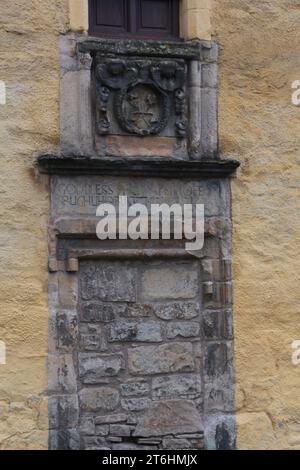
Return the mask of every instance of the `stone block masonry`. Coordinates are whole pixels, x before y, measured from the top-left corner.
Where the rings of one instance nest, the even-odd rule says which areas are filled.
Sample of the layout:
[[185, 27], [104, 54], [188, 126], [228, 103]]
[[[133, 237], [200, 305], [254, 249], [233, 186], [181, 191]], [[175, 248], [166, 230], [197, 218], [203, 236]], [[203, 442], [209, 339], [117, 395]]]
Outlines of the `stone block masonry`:
[[[76, 354], [76, 365], [80, 387], [78, 419], [90, 424], [79, 431], [79, 441], [82, 448], [126, 448], [130, 445], [143, 445], [142, 439], [155, 438], [155, 442], [147, 441], [147, 445], [154, 449], [167, 447], [173, 439], [175, 446], [177, 434], [186, 434], [186, 438], [177, 444], [187, 448], [201, 448], [203, 444], [201, 366], [194, 353], [200, 343], [200, 301], [199, 264], [193, 260], [188, 262], [171, 261], [167, 264], [163, 261], [143, 263], [134, 260], [124, 263], [92, 260], [80, 263], [78, 312], [94, 312], [88, 319], [84, 315], [79, 323], [79, 335], [84, 337]], [[87, 326], [94, 333], [87, 342]], [[189, 298], [191, 310], [187, 310], [185, 300]], [[170, 319], [161, 319], [169, 313]], [[133, 313], [135, 317], [123, 318]], [[193, 316], [194, 321], [184, 319]], [[114, 313], [107, 316], [104, 311]], [[181, 317], [182, 321], [171, 318]], [[105, 343], [106, 349], [100, 348]]]
[[[50, 449], [89, 449], [134, 450], [235, 448], [233, 380], [233, 344], [231, 298], [230, 224], [228, 224], [228, 187], [225, 181], [182, 181], [139, 178], [135, 182], [126, 176], [117, 178], [92, 176], [67, 178], [54, 176], [52, 180], [52, 214], [55, 228], [50, 230], [50, 250], [60, 271], [53, 270], [50, 275], [52, 289], [50, 298], [52, 316], [50, 324], [49, 387]], [[95, 189], [102, 199], [112, 202], [121, 191], [137, 202], [142, 197], [145, 203], [170, 200], [177, 203], [204, 202], [206, 209], [206, 235], [204, 249], [195, 257], [182, 250], [184, 240], [136, 241], [133, 246], [130, 240], [97, 240], [95, 234], [94, 203], [90, 195]], [[66, 191], [86, 194], [85, 204], [80, 204], [65, 197]], [[177, 249], [170, 258], [165, 254], [172, 247]], [[152, 256], [158, 249], [159, 256]], [[151, 255], [143, 256], [143, 250]]]

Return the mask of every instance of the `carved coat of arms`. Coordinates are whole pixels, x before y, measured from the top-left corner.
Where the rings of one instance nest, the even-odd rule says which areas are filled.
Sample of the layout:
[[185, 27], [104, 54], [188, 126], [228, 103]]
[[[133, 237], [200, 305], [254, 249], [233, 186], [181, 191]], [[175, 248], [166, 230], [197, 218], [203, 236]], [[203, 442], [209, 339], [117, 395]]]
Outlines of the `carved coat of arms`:
[[166, 127], [173, 126], [172, 135], [179, 137], [185, 137], [186, 131], [186, 117], [185, 84], [186, 71], [184, 62], [179, 60], [150, 60], [128, 59], [124, 60], [111, 58], [97, 60], [95, 69], [96, 111], [97, 132], [101, 134], [113, 133], [112, 129], [116, 123], [124, 133], [140, 136], [156, 135], [162, 133]]

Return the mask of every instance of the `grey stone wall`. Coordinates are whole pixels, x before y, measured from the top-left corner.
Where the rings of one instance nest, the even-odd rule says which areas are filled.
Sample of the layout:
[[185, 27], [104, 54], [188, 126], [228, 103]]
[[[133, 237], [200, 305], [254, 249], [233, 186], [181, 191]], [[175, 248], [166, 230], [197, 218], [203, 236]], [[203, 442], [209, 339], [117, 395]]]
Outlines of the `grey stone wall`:
[[[40, 161], [41, 168], [50, 172], [51, 211], [49, 223], [49, 448], [54, 449], [150, 449], [230, 449], [235, 447], [231, 250], [231, 206], [229, 174], [237, 166], [236, 162], [222, 162], [218, 155], [217, 108], [217, 44], [204, 42], [164, 43], [149, 41], [120, 41], [92, 39], [71, 34], [61, 38], [61, 154], [58, 159], [47, 156]], [[96, 236], [96, 210], [99, 204], [107, 202], [117, 207], [119, 195], [127, 195], [129, 205], [140, 202], [150, 208], [150, 204], [205, 204], [205, 243], [203, 249], [189, 254], [185, 249], [185, 240], [98, 240]]]
[[[52, 176], [51, 181], [51, 217], [49, 227], [50, 276], [49, 293], [50, 314], [49, 387], [50, 449], [172, 449], [233, 448], [235, 444], [232, 309], [230, 195], [229, 181], [225, 179], [198, 180], [147, 178], [84, 176], [80, 177]], [[113, 202], [118, 194], [127, 194], [132, 204], [138, 200], [149, 204], [155, 202], [204, 203], [206, 211], [205, 227], [206, 235], [204, 248], [194, 256], [184, 251], [184, 240], [138, 240], [134, 242], [127, 240], [100, 241], [96, 237], [95, 207], [101, 202]]]

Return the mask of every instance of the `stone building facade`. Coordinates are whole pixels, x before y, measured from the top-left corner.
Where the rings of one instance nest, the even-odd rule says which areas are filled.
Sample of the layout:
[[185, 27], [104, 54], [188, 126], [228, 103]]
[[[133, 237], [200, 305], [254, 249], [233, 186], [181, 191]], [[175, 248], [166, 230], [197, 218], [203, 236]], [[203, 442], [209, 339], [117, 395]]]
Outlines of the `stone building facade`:
[[[166, 449], [299, 448], [299, 381], [297, 368], [291, 362], [291, 343], [299, 337], [297, 322], [297, 229], [297, 127], [300, 112], [290, 104], [290, 82], [297, 78], [298, 58], [287, 45], [298, 40], [297, 21], [298, 11], [294, 2], [265, 2], [181, 0], [180, 26], [183, 42], [171, 44], [159, 41], [117, 41], [89, 38], [87, 0], [32, 1], [5, 2], [0, 35], [4, 67], [1, 78], [7, 86], [7, 104], [0, 109], [3, 119], [1, 190], [2, 221], [1, 264], [1, 315], [0, 336], [8, 348], [6, 365], [0, 365], [0, 448], [5, 449]], [[120, 194], [127, 194], [132, 202], [204, 203], [205, 207], [205, 245], [196, 256], [186, 251], [182, 240], [97, 240], [95, 211], [98, 204], [115, 202]], [[152, 120], [132, 120], [128, 103], [131, 99], [143, 100], [146, 92], [152, 104]]]

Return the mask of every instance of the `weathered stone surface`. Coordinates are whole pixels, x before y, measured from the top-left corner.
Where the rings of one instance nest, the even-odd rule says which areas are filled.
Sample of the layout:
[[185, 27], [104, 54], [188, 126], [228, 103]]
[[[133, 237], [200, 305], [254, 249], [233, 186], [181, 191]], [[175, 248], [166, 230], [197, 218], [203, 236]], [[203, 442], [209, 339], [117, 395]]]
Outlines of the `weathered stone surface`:
[[195, 264], [193, 270], [193, 265], [189, 266], [185, 264], [179, 265], [178, 263], [173, 265], [170, 263], [168, 268], [159, 266], [146, 269], [143, 273], [141, 281], [141, 294], [145, 300], [179, 299], [186, 299], [193, 298], [198, 295], [199, 291], [198, 273]]
[[220, 335], [220, 311], [211, 310], [207, 310], [203, 312], [202, 321], [202, 328], [204, 336], [207, 339], [219, 339]]
[[95, 433], [95, 425], [94, 418], [89, 416], [83, 416], [80, 420], [79, 430], [82, 435], [88, 435], [93, 436]]
[[[115, 176], [102, 176], [96, 175], [80, 176], [74, 185], [74, 181], [71, 175], [65, 176], [52, 176], [53, 197], [52, 201], [54, 213], [67, 214], [90, 215], [94, 217], [97, 206], [101, 203], [110, 203], [118, 198], [120, 194], [126, 194], [133, 202], [140, 202], [140, 198], [150, 210], [154, 200], [160, 204], [164, 203], [171, 205], [175, 203], [182, 204], [204, 203], [207, 217], [214, 216], [230, 217], [230, 207], [228, 203], [229, 182], [215, 179], [209, 179], [201, 178], [188, 181], [184, 178], [170, 178], [170, 164], [167, 160], [163, 170], [168, 179], [161, 178], [162, 170], [161, 166], [155, 169], [158, 177], [154, 178], [145, 176], [147, 170], [138, 178], [124, 175], [120, 176], [120, 169], [124, 164], [126, 172], [130, 171], [129, 162], [113, 162], [112, 166], [116, 167], [120, 177], [116, 180]], [[185, 175], [188, 170], [190, 176], [197, 174], [197, 168], [188, 169], [184, 167]], [[182, 171], [181, 167], [177, 167], [176, 172]], [[95, 164], [95, 160], [89, 164]], [[180, 161], [178, 159], [176, 163], [178, 165]]]
[[130, 318], [130, 317], [134, 318], [145, 317], [149, 317], [153, 312], [153, 305], [149, 304], [137, 303], [133, 303], [135, 304], [128, 304], [128, 305], [124, 314], [120, 314], [120, 316], [124, 316]]
[[157, 346], [144, 346], [128, 349], [128, 364], [130, 372], [134, 374], [151, 374], [175, 372], [182, 372], [193, 371], [194, 367], [194, 362], [191, 343], [170, 343]]
[[49, 425], [50, 429], [69, 429], [76, 428], [77, 424], [78, 424], [79, 414], [78, 398], [77, 395], [64, 395], [62, 396], [55, 396], [49, 397], [49, 403], [48, 407], [49, 417]]
[[92, 302], [84, 302], [80, 308], [80, 318], [82, 322], [99, 322], [108, 323], [114, 321], [117, 315], [120, 314], [120, 315], [126, 311], [126, 306], [120, 305], [115, 305], [110, 303]]
[[175, 302], [177, 303], [157, 304], [153, 304], [153, 308], [156, 316], [164, 320], [189, 320], [198, 316], [200, 312], [200, 304], [192, 302]]
[[114, 425], [110, 425], [110, 431], [109, 429], [110, 435], [120, 437], [129, 437], [131, 434], [132, 428], [133, 430], [132, 426], [125, 425], [119, 424], [112, 424]]
[[58, 343], [58, 347], [62, 350], [66, 350], [67, 351], [71, 349], [75, 346], [78, 336], [78, 325], [77, 316], [76, 312], [72, 311], [66, 311], [57, 313], [56, 322]]
[[212, 291], [209, 295], [205, 295], [205, 306], [213, 308], [223, 308], [227, 306], [230, 307], [233, 301], [232, 282], [213, 282], [212, 285]]
[[107, 442], [108, 441], [112, 443], [121, 443], [123, 440], [123, 438], [119, 437], [112, 436], [108, 436], [107, 438]]
[[142, 437], [157, 436], [182, 433], [196, 433], [202, 431], [203, 427], [201, 417], [193, 402], [185, 400], [169, 400], [152, 404], [150, 407], [139, 420], [133, 435]]
[[163, 448], [166, 449], [174, 450], [189, 449], [192, 447], [192, 443], [186, 439], [166, 438], [163, 441]]
[[136, 440], [139, 444], [152, 445], [159, 445], [162, 441], [162, 439], [148, 438], [140, 438]]
[[96, 425], [95, 427], [95, 431], [97, 436], [101, 436], [103, 437], [108, 435], [109, 433], [109, 426], [107, 425]]
[[235, 408], [234, 391], [233, 356], [233, 347], [231, 342], [224, 343], [218, 342], [209, 342], [205, 347], [204, 372], [205, 387], [204, 394], [205, 408], [209, 410], [233, 412]]
[[103, 424], [118, 423], [127, 421], [128, 415], [126, 414], [112, 414], [114, 415], [97, 416], [94, 421], [95, 421], [95, 424]]
[[101, 350], [101, 351], [105, 349], [105, 344], [102, 333], [102, 327], [97, 324], [81, 324], [80, 333], [80, 348], [83, 350], [90, 351]]
[[126, 322], [119, 322], [115, 324], [108, 327], [108, 341], [112, 342], [121, 341], [130, 341], [153, 342], [158, 342], [162, 341], [161, 328], [160, 324], [157, 322], [144, 322], [140, 323], [128, 321]]
[[105, 441], [104, 437], [88, 436], [89, 437], [84, 437], [83, 440], [84, 450], [102, 450], [104, 447], [105, 449]]
[[173, 398], [186, 397], [193, 398], [201, 396], [201, 380], [200, 376], [193, 374], [185, 375], [171, 375], [160, 377], [156, 377], [152, 379], [152, 394], [154, 399]]
[[169, 324], [168, 323], [166, 330], [166, 335], [168, 339], [183, 338], [195, 337], [199, 336], [200, 330], [200, 323], [192, 322], [174, 322]]
[[149, 408], [151, 401], [149, 398], [127, 398], [121, 400], [121, 405], [124, 410], [129, 411], [138, 411], [143, 410]]
[[80, 437], [78, 431], [75, 429], [63, 429], [65, 430], [53, 431], [53, 430], [49, 432], [49, 442], [51, 450], [79, 450], [80, 446]]
[[216, 339], [214, 340], [223, 339], [231, 339], [233, 336], [232, 313], [231, 310], [207, 310], [203, 312], [202, 323], [202, 327], [203, 333], [206, 339]]
[[222, 411], [233, 412], [235, 408], [234, 391], [234, 387], [230, 383], [231, 377], [227, 374], [224, 376], [214, 377], [213, 381], [207, 381], [204, 393], [204, 397], [205, 405], [206, 410]]
[[123, 301], [134, 302], [136, 299], [136, 274], [135, 270], [130, 263], [124, 262], [97, 262], [83, 262], [80, 273], [81, 296], [83, 300], [91, 300], [95, 299], [112, 302]]
[[225, 373], [228, 369], [228, 349], [226, 343], [216, 342], [218, 343], [209, 343], [206, 345], [205, 352], [204, 365], [205, 373], [208, 377], [221, 375]]
[[109, 136], [105, 139], [106, 141], [107, 154], [119, 157], [133, 157], [141, 155], [145, 156], [154, 157], [159, 155], [161, 157], [169, 157], [173, 156], [177, 149], [176, 142], [177, 144], [176, 138], [162, 137], [157, 136], [153, 137], [149, 136], [145, 137], [141, 140], [139, 137], [129, 136]]
[[63, 273], [65, 272], [60, 272], [58, 277], [59, 279], [59, 288], [58, 292], [60, 305], [65, 308], [73, 308], [76, 306], [78, 294], [77, 289], [77, 285], [78, 285], [76, 276], [71, 274]]
[[123, 367], [123, 356], [119, 354], [120, 355], [109, 355], [81, 353], [79, 355], [79, 374], [81, 379], [83, 383], [88, 384], [96, 384], [100, 382], [105, 377], [110, 377], [117, 376]]
[[235, 449], [236, 443], [235, 437], [236, 435], [236, 424], [234, 415], [226, 414], [227, 415], [221, 414], [214, 414], [208, 415], [206, 423], [205, 432], [206, 449], [211, 450], [231, 450]]
[[131, 396], [140, 396], [147, 395], [149, 392], [149, 385], [147, 382], [143, 381], [136, 381], [132, 382], [129, 382], [121, 384], [121, 395], [126, 397]]
[[48, 359], [49, 375], [49, 391], [53, 392], [66, 393], [76, 393], [77, 389], [77, 382], [72, 355], [68, 354], [63, 354], [59, 355], [49, 355]]
[[99, 335], [84, 334], [80, 334], [80, 345], [82, 350], [91, 351], [95, 351], [100, 349], [101, 347], [101, 339]]
[[155, 447], [138, 445], [133, 443], [122, 443], [118, 444], [114, 444], [112, 448], [114, 450], [120, 451], [125, 450], [130, 450], [128, 451], [137, 450], [151, 450], [155, 449]]
[[103, 412], [110, 411], [114, 411], [117, 407], [119, 403], [119, 394], [117, 390], [109, 387], [99, 387], [94, 389], [84, 389], [80, 391], [79, 396], [80, 406], [83, 411], [99, 411]]

